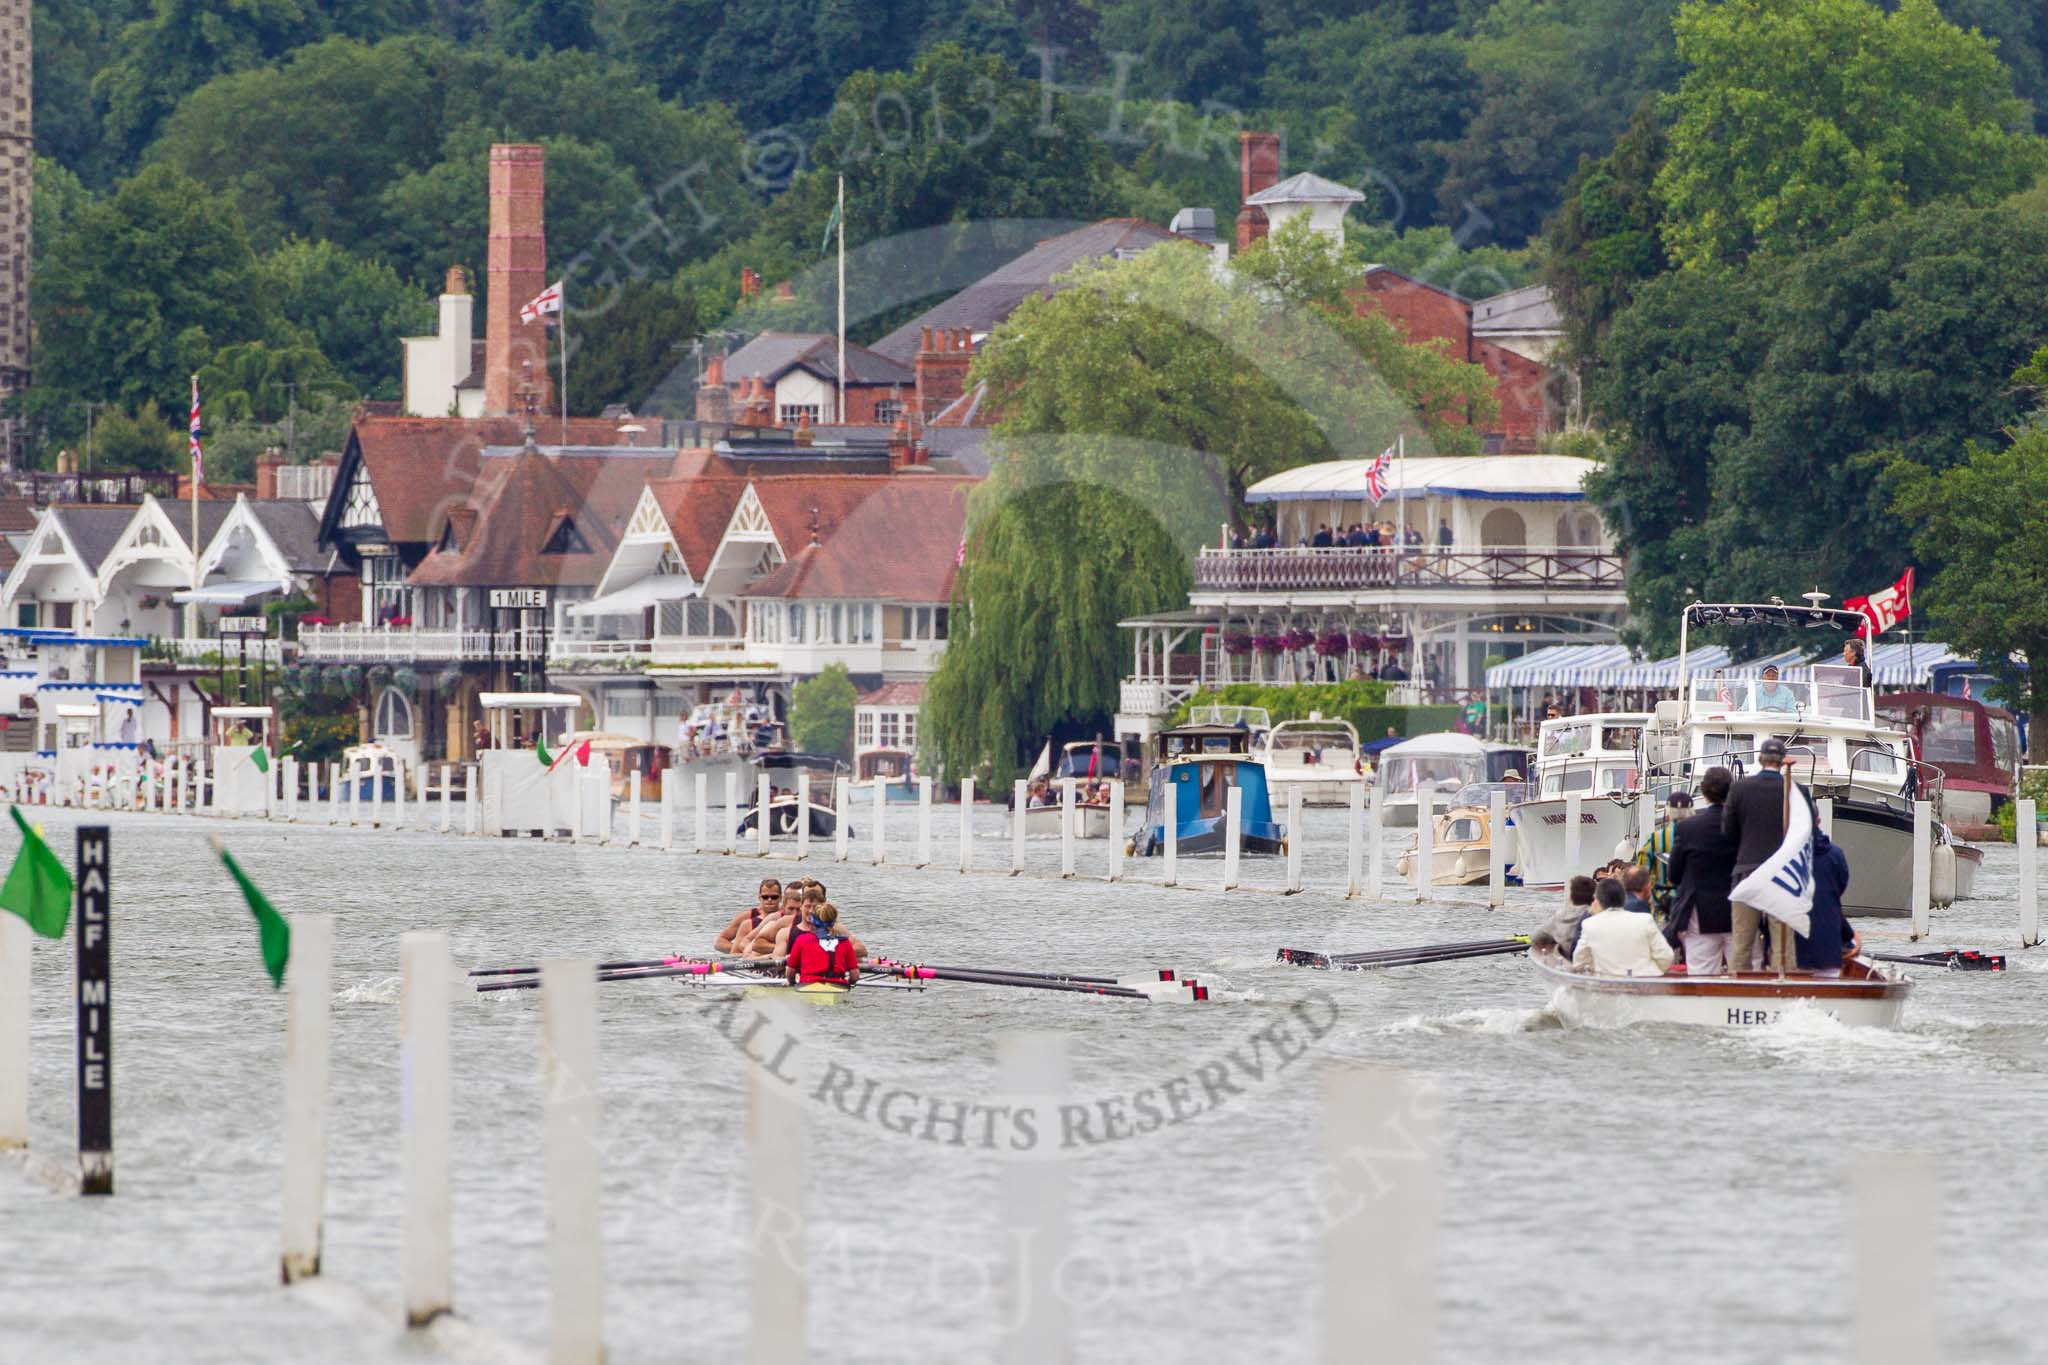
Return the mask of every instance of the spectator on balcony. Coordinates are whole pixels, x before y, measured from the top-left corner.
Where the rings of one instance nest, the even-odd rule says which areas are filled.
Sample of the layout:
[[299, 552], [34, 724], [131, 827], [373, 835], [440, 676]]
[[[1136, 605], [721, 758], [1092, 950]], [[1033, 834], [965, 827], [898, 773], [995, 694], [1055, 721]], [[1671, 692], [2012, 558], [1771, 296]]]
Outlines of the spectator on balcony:
[[1253, 536], [1252, 549], [1271, 549], [1277, 546], [1277, 538], [1273, 529], [1270, 525], [1261, 525]]
[[1228, 548], [1233, 552], [1242, 550], [1246, 548], [1246, 538], [1241, 530], [1232, 529], [1228, 538]]
[[1334, 538], [1328, 524], [1319, 524], [1311, 543], [1313, 548], [1331, 548], [1334, 544]]

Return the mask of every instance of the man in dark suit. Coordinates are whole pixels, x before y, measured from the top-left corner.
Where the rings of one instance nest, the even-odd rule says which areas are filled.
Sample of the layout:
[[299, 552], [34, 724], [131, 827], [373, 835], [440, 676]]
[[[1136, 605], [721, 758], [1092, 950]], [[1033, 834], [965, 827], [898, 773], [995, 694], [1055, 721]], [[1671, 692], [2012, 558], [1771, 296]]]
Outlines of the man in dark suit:
[[1727, 768], [1713, 767], [1705, 773], [1700, 784], [1704, 808], [1678, 821], [1671, 836], [1668, 877], [1676, 887], [1666, 933], [1683, 947], [1688, 974], [1717, 975], [1726, 969], [1731, 923], [1730, 893], [1738, 841], [1723, 828], [1723, 804], [1730, 792], [1733, 777]]
[[[1732, 879], [1736, 884], [1775, 854], [1784, 840], [1787, 793], [1782, 769], [1786, 754], [1785, 742], [1772, 736], [1758, 746], [1759, 771], [1734, 784], [1723, 811], [1723, 829], [1738, 842]], [[1731, 900], [1732, 936], [1729, 959], [1734, 972], [1751, 970], [1759, 964], [1760, 932], [1763, 916], [1755, 906]], [[1792, 948], [1789, 928], [1772, 921], [1774, 947], [1782, 946], [1780, 961], [1789, 961]]]

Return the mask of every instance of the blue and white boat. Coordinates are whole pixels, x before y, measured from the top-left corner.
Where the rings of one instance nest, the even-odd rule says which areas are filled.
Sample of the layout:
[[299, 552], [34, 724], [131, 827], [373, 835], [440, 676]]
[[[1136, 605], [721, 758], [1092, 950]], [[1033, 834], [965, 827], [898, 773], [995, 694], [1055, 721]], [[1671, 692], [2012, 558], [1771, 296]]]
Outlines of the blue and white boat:
[[1251, 753], [1251, 730], [1237, 725], [1191, 725], [1163, 731], [1159, 737], [1158, 760], [1151, 774], [1145, 820], [1134, 841], [1133, 852], [1140, 857], [1164, 853], [1167, 819], [1174, 821], [1177, 856], [1222, 851], [1226, 843], [1227, 793], [1233, 785], [1241, 790], [1240, 852], [1276, 855], [1285, 851], [1286, 828], [1274, 822], [1265, 766]]

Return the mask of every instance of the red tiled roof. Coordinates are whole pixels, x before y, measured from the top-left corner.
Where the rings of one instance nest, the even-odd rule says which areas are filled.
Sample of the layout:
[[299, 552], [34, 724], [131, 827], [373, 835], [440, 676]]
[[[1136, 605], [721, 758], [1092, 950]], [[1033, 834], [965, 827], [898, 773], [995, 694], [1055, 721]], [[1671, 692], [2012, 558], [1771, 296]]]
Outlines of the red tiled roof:
[[803, 546], [785, 564], [746, 587], [743, 594], [750, 597], [858, 599], [915, 602], [944, 602], [951, 598], [972, 478], [940, 475], [907, 475], [890, 478], [871, 490], [835, 524], [821, 531], [821, 544], [810, 544], [807, 526]]
[[39, 511], [32, 499], [24, 496], [0, 496], [0, 534], [11, 532], [28, 532], [34, 529], [39, 518]]
[[[376, 496], [386, 536], [393, 542], [424, 542], [436, 538], [450, 508], [469, 499], [483, 464], [481, 451], [488, 446], [517, 446], [524, 440], [524, 420], [516, 417], [467, 419], [363, 416], [355, 421], [353, 434]], [[536, 421], [536, 438], [544, 444], [608, 447], [651, 443], [652, 433], [620, 433], [617, 422], [601, 418], [570, 418], [566, 424], [557, 418]]]
[[703, 475], [650, 482], [650, 487], [688, 572], [696, 579], [703, 580], [748, 482], [743, 478], [715, 475]]
[[926, 685], [922, 680], [889, 682], [877, 689], [859, 697], [857, 704], [864, 706], [879, 706], [908, 707], [921, 705]]
[[750, 481], [778, 543], [790, 558], [811, 542], [814, 520], [819, 539], [829, 539], [857, 507], [876, 492], [902, 477], [884, 473], [864, 474], [797, 474], [759, 477]]

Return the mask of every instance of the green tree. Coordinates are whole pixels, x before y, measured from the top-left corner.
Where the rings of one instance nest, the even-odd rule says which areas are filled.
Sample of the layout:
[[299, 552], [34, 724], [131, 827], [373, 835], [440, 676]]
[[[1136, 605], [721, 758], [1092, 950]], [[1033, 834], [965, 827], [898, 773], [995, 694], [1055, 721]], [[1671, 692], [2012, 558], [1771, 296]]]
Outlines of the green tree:
[[237, 218], [209, 202], [202, 187], [166, 168], [153, 166], [77, 213], [74, 227], [51, 246], [34, 295], [34, 315], [40, 344], [35, 383], [66, 401], [111, 400], [133, 411], [154, 400], [173, 403], [186, 391], [190, 375], [229, 342], [261, 339], [273, 329], [258, 283], [256, 263]]
[[1614, 149], [1599, 161], [1582, 164], [1567, 186], [1564, 205], [1545, 227], [1544, 275], [1565, 323], [1567, 353], [1582, 364], [1595, 363], [1610, 324], [1643, 285], [1671, 268], [1663, 248], [1660, 207], [1652, 186], [1667, 153], [1666, 133], [1651, 104], [1643, 105]]
[[[1963, 462], [1940, 472], [1903, 459], [1892, 467], [1892, 516], [1914, 529], [1913, 542], [1922, 559], [1942, 566], [1920, 589], [1914, 608], [1927, 617], [1928, 627], [1953, 648], [1976, 657], [2005, 684], [2006, 694], [2032, 715], [2035, 736], [2048, 733], [2048, 673], [2039, 663], [2048, 657], [2048, 537], [2040, 532], [2048, 511], [2048, 429], [2035, 424], [2001, 444], [1968, 443]], [[2015, 652], [2034, 663], [2033, 669], [2011, 662]], [[2048, 364], [2048, 350], [2036, 362]]]
[[492, 38], [508, 51], [526, 58], [550, 51], [594, 48], [598, 42], [594, 27], [595, 0], [487, 0], [486, 15]]
[[2029, 110], [2013, 95], [2011, 74], [1997, 59], [1990, 41], [1949, 24], [1931, 0], [1901, 0], [1891, 14], [1869, 0], [1690, 0], [1675, 21], [1679, 52], [1690, 68], [1671, 100], [1670, 154], [1655, 183], [1666, 207], [1663, 232], [1668, 251], [1683, 266], [1739, 261], [1754, 253], [1788, 256], [1914, 206], [1944, 200], [1989, 204], [2028, 184], [2044, 165], [2041, 143], [2030, 131]]
[[389, 266], [356, 258], [334, 243], [294, 240], [265, 256], [259, 264], [260, 283], [280, 319], [312, 338], [331, 369], [354, 393], [376, 399], [397, 399], [400, 394], [396, 338], [426, 334], [435, 326], [434, 304], [423, 291], [405, 283]]
[[183, 437], [153, 399], [145, 402], [137, 412], [116, 408], [99, 416], [93, 425], [92, 455], [94, 469], [166, 471], [182, 466], [187, 448]]
[[834, 663], [815, 676], [797, 683], [791, 689], [789, 723], [791, 740], [801, 752], [832, 755], [845, 759], [851, 759], [854, 727], [854, 711], [859, 695], [844, 664]]
[[[699, 328], [694, 302], [662, 283], [637, 281], [594, 293], [569, 313], [571, 402], [573, 412], [594, 415], [611, 403], [624, 403], [647, 412], [647, 399], [688, 360], [676, 347], [698, 336]], [[687, 376], [694, 386], [693, 370]]]

